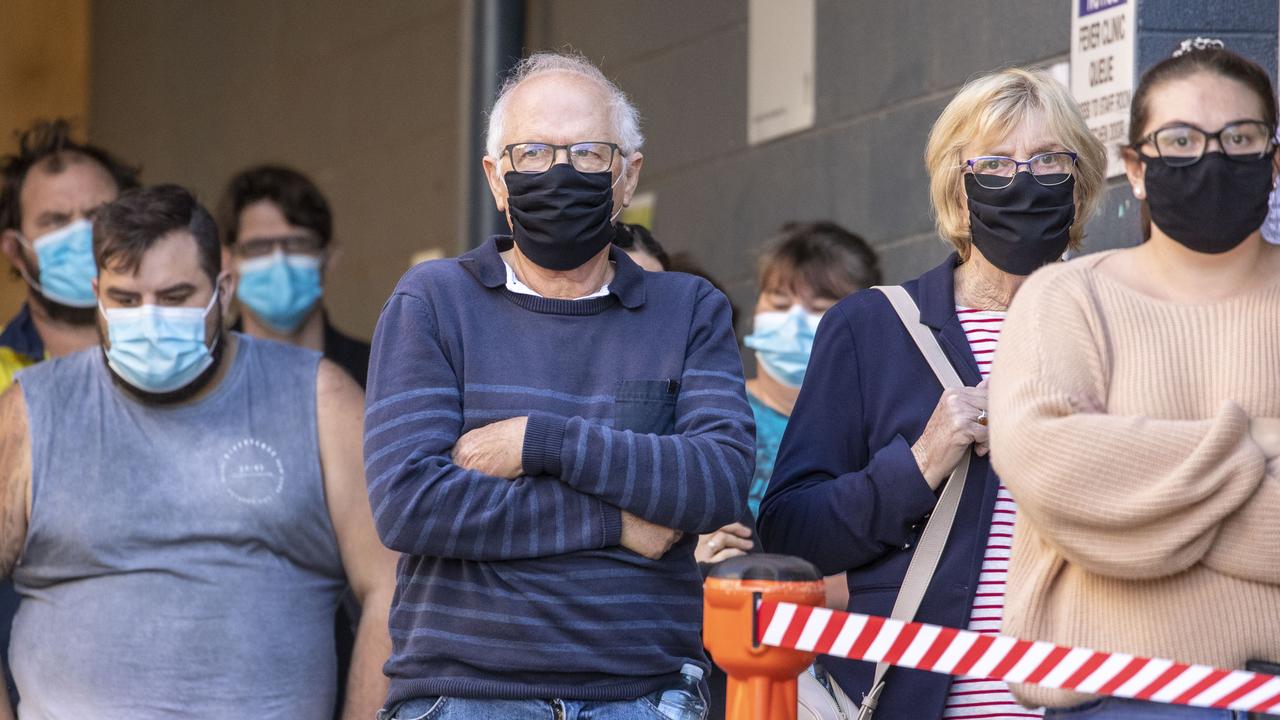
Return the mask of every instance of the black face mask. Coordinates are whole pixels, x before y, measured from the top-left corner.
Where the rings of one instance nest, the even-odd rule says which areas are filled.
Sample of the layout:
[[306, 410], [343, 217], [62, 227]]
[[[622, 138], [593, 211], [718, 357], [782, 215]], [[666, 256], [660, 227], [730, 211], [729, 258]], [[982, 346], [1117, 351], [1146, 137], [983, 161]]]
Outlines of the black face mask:
[[1144, 176], [1148, 207], [1153, 224], [1175, 241], [1196, 252], [1216, 254], [1232, 250], [1263, 225], [1269, 210], [1269, 197], [1272, 187], [1272, 154], [1256, 160], [1234, 161], [1219, 152], [1206, 153], [1197, 163], [1186, 166], [1170, 166], [1161, 158], [1143, 158], [1146, 164]]
[[612, 176], [610, 172], [582, 173], [567, 164], [556, 164], [544, 172], [531, 174], [511, 171], [505, 174], [514, 242], [523, 254], [540, 267], [562, 271], [580, 267], [610, 244], [614, 234], [612, 211]]
[[972, 174], [966, 174], [964, 181], [969, 207], [972, 242], [995, 267], [1007, 273], [1023, 276], [1059, 258], [1070, 243], [1070, 231], [1075, 216], [1074, 177], [1053, 186], [1042, 185], [1029, 172], [1018, 172], [1008, 187], [1001, 189], [991, 189], [980, 186]]

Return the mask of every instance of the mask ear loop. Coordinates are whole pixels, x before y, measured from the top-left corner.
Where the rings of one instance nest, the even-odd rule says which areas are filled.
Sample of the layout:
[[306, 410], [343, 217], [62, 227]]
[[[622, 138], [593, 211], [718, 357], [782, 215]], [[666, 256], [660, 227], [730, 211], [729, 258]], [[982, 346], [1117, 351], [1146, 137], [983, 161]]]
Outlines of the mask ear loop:
[[[221, 296], [221, 287], [220, 282], [225, 275], [223, 272], [215, 282], [212, 296], [204, 311], [204, 319], [207, 324], [209, 314]], [[209, 352], [212, 354], [218, 346], [225, 332], [224, 321], [221, 317], [216, 325], [216, 333], [211, 344], [209, 346]]]
[[[618, 175], [618, 177], [611, 185], [609, 189], [611, 197], [613, 192], [617, 185], [625, 176], [627, 162], [625, 157], [620, 159], [621, 164], [623, 166]], [[626, 208], [625, 204], [615, 212], [609, 219], [609, 224], [613, 224], [614, 222]]]
[[[17, 268], [19, 273], [22, 278], [28, 285], [42, 296], [46, 297], [42, 286], [39, 282], [32, 278], [27, 269], [27, 257], [24, 255], [21, 267]], [[19, 244], [26, 248], [32, 253], [36, 253], [34, 245], [19, 231], [15, 231]]]

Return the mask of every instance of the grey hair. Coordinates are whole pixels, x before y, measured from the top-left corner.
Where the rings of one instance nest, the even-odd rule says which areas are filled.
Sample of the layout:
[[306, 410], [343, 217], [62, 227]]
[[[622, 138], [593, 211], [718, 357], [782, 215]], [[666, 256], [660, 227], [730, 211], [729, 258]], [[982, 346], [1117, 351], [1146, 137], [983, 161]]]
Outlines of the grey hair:
[[552, 73], [569, 73], [591, 80], [603, 88], [608, 96], [612, 120], [620, 148], [624, 157], [641, 149], [644, 139], [640, 126], [639, 111], [622, 90], [605, 76], [603, 72], [583, 56], [575, 53], [538, 52], [520, 61], [512, 70], [505, 81], [489, 114], [486, 141], [486, 151], [490, 157], [498, 158], [502, 151], [501, 144], [507, 104], [514, 89], [520, 84], [537, 76]]

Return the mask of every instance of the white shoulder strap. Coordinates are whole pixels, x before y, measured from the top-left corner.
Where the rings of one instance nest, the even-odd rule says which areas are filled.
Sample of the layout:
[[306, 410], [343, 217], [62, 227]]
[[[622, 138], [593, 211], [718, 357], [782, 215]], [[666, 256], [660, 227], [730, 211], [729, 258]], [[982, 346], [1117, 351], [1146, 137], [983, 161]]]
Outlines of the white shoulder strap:
[[[891, 614], [892, 618], [905, 621], [913, 620], [935, 572], [954, 521], [967, 476], [972, 451], [967, 451], [953, 471], [923, 532], [910, 562]], [[912, 338], [944, 388], [956, 388], [964, 385], [930, 329], [921, 323], [918, 306], [902, 286], [876, 286], [888, 299]], [[887, 665], [880, 663], [877, 667], [871, 689], [863, 698], [859, 711], [858, 720], [870, 720], [883, 689]]]
[[873, 288], [884, 294], [891, 304], [908, 332], [945, 389], [963, 387], [964, 384], [951, 364], [929, 328], [921, 323], [918, 306], [902, 286], [877, 286]]

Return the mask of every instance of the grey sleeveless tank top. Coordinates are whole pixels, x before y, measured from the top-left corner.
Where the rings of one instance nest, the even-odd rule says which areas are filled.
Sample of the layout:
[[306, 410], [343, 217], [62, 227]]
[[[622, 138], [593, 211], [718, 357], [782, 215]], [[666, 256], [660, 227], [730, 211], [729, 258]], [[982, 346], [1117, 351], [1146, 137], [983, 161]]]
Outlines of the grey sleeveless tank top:
[[23, 600], [13, 626], [10, 660], [21, 698], [19, 716], [25, 720], [189, 718], [275, 718], [297, 720], [331, 718], [336, 681], [333, 620], [345, 579], [324, 495], [315, 422], [318, 353], [239, 335], [238, 350], [222, 383], [198, 403], [172, 407], [144, 406], [113, 385], [98, 348], [31, 367], [18, 376], [28, 408], [32, 446], [32, 510], [25, 549], [12, 577]]

